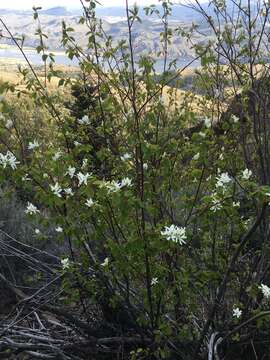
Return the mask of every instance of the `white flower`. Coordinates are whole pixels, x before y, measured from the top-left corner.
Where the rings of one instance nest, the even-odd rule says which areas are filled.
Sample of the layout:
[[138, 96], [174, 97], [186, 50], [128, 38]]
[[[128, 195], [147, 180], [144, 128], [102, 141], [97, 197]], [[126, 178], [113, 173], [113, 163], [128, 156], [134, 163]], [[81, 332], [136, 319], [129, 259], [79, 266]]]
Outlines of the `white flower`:
[[252, 171], [246, 168], [247, 169], [243, 170], [242, 175], [242, 179], [245, 180], [249, 180], [252, 175]]
[[83, 119], [78, 119], [78, 123], [82, 125], [89, 125], [90, 123], [89, 117], [86, 115], [85, 115], [81, 118]]
[[219, 160], [224, 160], [224, 155], [221, 153], [219, 156]]
[[243, 223], [245, 227], [245, 228], [249, 228], [250, 224], [252, 220], [250, 219], [246, 219], [248, 220], [243, 221]]
[[121, 182], [121, 188], [125, 186], [129, 187], [133, 184], [132, 183], [130, 179], [126, 177], [127, 178], [123, 178]]
[[87, 185], [88, 179], [91, 175], [92, 174], [87, 173], [84, 175], [83, 173], [79, 172], [77, 175], [77, 177], [79, 182], [78, 186], [81, 186], [83, 184]]
[[55, 228], [55, 231], [59, 233], [62, 233], [63, 232], [63, 228], [60, 226], [59, 226]]
[[39, 142], [38, 144], [37, 140], [32, 141], [34, 142], [29, 142], [28, 147], [29, 150], [31, 150], [35, 149], [39, 147]]
[[173, 225], [167, 226], [166, 225], [165, 230], [161, 231], [161, 235], [166, 237], [167, 240], [172, 241], [181, 245], [187, 243], [185, 242], [186, 238], [186, 232], [185, 228], [176, 226], [177, 225], [171, 224]]
[[148, 169], [148, 164], [146, 163], [143, 164], [143, 168], [146, 172]]
[[199, 132], [198, 134], [202, 137], [205, 138], [206, 136], [207, 135], [203, 132]]
[[125, 161], [130, 159], [131, 158], [131, 154], [126, 153], [124, 154], [119, 158], [123, 161]]
[[85, 203], [86, 206], [90, 208], [91, 207], [96, 203], [91, 199], [93, 198], [90, 198], [88, 199], [87, 200]]
[[40, 234], [40, 230], [37, 228], [34, 230], [36, 235]]
[[193, 156], [193, 160], [198, 160], [200, 156], [200, 152], [199, 152]]
[[112, 181], [108, 183], [107, 182], [106, 186], [108, 190], [109, 195], [110, 193], [114, 193], [120, 190], [121, 188], [121, 183], [116, 181]]
[[219, 89], [219, 88], [215, 88], [217, 89], [214, 89], [214, 97], [218, 99], [219, 99], [220, 95], [221, 97], [221, 93]]
[[158, 278], [154, 277], [156, 278], [152, 278], [151, 283], [152, 286], [156, 285], [157, 283], [158, 285]]
[[66, 173], [65, 174], [65, 175], [69, 175], [72, 179], [74, 177], [76, 170], [76, 168], [71, 166], [70, 165]]
[[69, 196], [73, 196], [74, 194], [72, 190], [72, 188], [68, 188], [64, 189], [65, 194]]
[[270, 287], [266, 286], [268, 285], [261, 284], [259, 287], [259, 288], [262, 292], [265, 298], [268, 299], [270, 298]]
[[53, 157], [51, 158], [55, 161], [56, 161], [61, 157], [62, 153], [61, 151], [57, 151]]
[[242, 314], [242, 310], [237, 307], [238, 308], [234, 308], [233, 311], [233, 317], [240, 318]]
[[19, 164], [19, 160], [18, 162], [16, 158], [10, 151], [7, 151], [6, 155], [0, 153], [0, 164], [4, 167], [2, 168], [6, 168], [9, 165], [14, 171], [17, 167], [17, 164]]
[[240, 202], [238, 201], [239, 202], [234, 202], [233, 201], [232, 206], [237, 208], [240, 207]]
[[74, 141], [74, 144], [76, 147], [81, 145], [81, 143], [77, 141]]
[[210, 128], [211, 126], [211, 120], [209, 118], [205, 118], [204, 121], [204, 125], [205, 123], [206, 128]]
[[222, 173], [217, 177], [216, 178], [217, 180], [216, 187], [224, 187], [224, 186], [232, 181], [231, 177], [229, 176], [227, 172], [226, 173]]
[[60, 198], [61, 196], [62, 189], [58, 183], [57, 181], [55, 184], [56, 185], [50, 185], [51, 190], [54, 194], [55, 195]]
[[127, 178], [124, 178], [120, 181], [112, 181], [106, 184], [106, 186], [108, 189], [108, 193], [113, 193], [118, 191], [124, 187], [126, 186], [129, 187], [133, 184], [132, 183], [130, 179], [126, 177]]
[[29, 174], [27, 173], [22, 177], [22, 181], [25, 181], [23, 182], [27, 181], [31, 181], [31, 178], [29, 178]]
[[68, 258], [65, 258], [61, 260], [61, 263], [63, 270], [66, 270], [70, 268], [70, 262]]
[[13, 121], [10, 119], [7, 120], [5, 125], [7, 129], [9, 129], [13, 127]]
[[29, 202], [28, 201], [27, 209], [26, 207], [25, 213], [31, 215], [35, 214], [40, 212], [37, 208], [36, 206]]
[[43, 176], [44, 179], [49, 177], [50, 176], [46, 173], [44, 173]]
[[7, 159], [9, 165], [13, 170], [17, 168], [17, 164], [19, 164], [19, 160], [18, 162], [16, 158], [9, 150], [6, 155]]
[[105, 258], [104, 262], [100, 264], [102, 265], [100, 266], [107, 267], [109, 264], [109, 258], [107, 258], [109, 257]]
[[232, 114], [234, 115], [231, 115], [231, 119], [232, 119], [234, 123], [236, 123], [240, 120], [239, 119], [236, 115]]
[[83, 169], [87, 166], [88, 162], [88, 159], [83, 159], [82, 169]]
[[222, 205], [220, 201], [221, 200], [218, 200], [215, 196], [214, 194], [212, 197], [212, 204], [213, 204], [210, 208], [211, 211], [215, 212], [222, 209]]

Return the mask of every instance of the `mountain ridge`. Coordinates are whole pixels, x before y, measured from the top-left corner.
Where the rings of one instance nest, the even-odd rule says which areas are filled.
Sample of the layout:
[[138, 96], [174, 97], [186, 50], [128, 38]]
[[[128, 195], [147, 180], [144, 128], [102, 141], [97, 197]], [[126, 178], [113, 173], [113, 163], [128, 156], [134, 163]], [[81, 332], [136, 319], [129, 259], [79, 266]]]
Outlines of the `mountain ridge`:
[[[126, 17], [126, 11], [125, 7], [121, 6], [101, 6], [96, 8], [96, 13], [98, 17]], [[81, 8], [70, 10], [64, 6], [56, 6], [54, 7], [47, 8], [40, 10], [41, 15], [42, 14], [56, 16], [69, 16], [80, 15], [83, 13]], [[184, 21], [182, 20], [193, 19], [198, 17], [195, 12], [191, 9], [185, 6], [181, 5], [173, 5], [171, 19]], [[32, 11], [31, 9], [21, 10], [17, 10], [6, 8], [0, 8], [0, 14], [4, 13], [23, 14], [29, 15]], [[146, 16], [144, 10], [145, 6], [139, 6], [139, 17], [145, 18]], [[162, 5], [156, 5], [157, 9], [162, 12]]]
[[[68, 27], [74, 28], [75, 39], [78, 45], [87, 48], [86, 27], [79, 23], [80, 14], [69, 10], [65, 7], [56, 6], [48, 9], [42, 9], [40, 12], [40, 20], [43, 33], [48, 35], [47, 45], [50, 50], [64, 50], [61, 45], [62, 31], [62, 21], [64, 20]], [[161, 21], [157, 21], [157, 17], [151, 17], [141, 16], [142, 22], [135, 22], [133, 35], [134, 51], [137, 56], [143, 54], [148, 54], [156, 58], [162, 49], [159, 33], [163, 31]], [[7, 9], [0, 9], [0, 15], [16, 38], [25, 35], [24, 46], [37, 47], [39, 44], [39, 38], [35, 35], [37, 28], [37, 24], [33, 19], [32, 11], [15, 11]], [[102, 19], [104, 28], [107, 34], [112, 36], [115, 42], [126, 39], [127, 35], [127, 28], [126, 21], [123, 21], [125, 14], [123, 7], [101, 7], [97, 9], [97, 17]], [[187, 28], [191, 25], [193, 21], [198, 21], [198, 15], [193, 10], [182, 7], [175, 6], [173, 11], [171, 27], [175, 29], [179, 26]], [[181, 57], [191, 60], [193, 56], [193, 52], [183, 39], [179, 35], [175, 35], [172, 40], [169, 52], [169, 60]], [[1, 38], [0, 43], [12, 45], [12, 40], [8, 38], [8, 34], [2, 33], [7, 37]], [[200, 25], [203, 23], [200, 18]], [[182, 12], [183, 8], [186, 11]]]

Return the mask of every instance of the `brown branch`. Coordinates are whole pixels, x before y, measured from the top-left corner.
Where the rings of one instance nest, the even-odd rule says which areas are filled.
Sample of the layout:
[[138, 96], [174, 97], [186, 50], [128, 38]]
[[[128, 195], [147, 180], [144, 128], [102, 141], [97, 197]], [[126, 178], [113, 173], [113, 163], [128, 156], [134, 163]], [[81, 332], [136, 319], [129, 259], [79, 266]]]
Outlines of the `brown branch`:
[[197, 356], [200, 350], [205, 337], [208, 331], [214, 316], [224, 294], [225, 293], [227, 284], [231, 273], [242, 250], [251, 237], [260, 225], [266, 210], [268, 204], [264, 204], [259, 215], [256, 220], [250, 228], [248, 232], [244, 235], [233, 255], [228, 267], [226, 271], [223, 279], [219, 287], [214, 304], [211, 311], [207, 321], [206, 322], [201, 333], [200, 339], [198, 345], [195, 350], [194, 355], [194, 360], [197, 359]]

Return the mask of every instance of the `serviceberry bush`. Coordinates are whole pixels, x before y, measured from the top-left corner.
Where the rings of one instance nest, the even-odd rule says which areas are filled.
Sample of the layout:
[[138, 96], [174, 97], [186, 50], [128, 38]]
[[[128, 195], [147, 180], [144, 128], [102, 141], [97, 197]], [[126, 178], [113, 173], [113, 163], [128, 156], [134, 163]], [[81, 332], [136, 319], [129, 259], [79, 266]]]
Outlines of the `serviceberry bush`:
[[[232, 5], [238, 16], [222, 2], [209, 2], [214, 16], [209, 16], [199, 2], [189, 5], [198, 12], [211, 29], [211, 39], [197, 45], [191, 37], [202, 29], [194, 25], [190, 31], [178, 28], [174, 35], [169, 23], [173, 4], [169, 0], [160, 2], [160, 7], [151, 6], [145, 10], [149, 16], [155, 16], [163, 25], [159, 54], [164, 60], [162, 75], [156, 73], [155, 56], [135, 54], [133, 28], [141, 21], [138, 7], [126, 5], [127, 19], [127, 39], [118, 41], [107, 35], [95, 13], [97, 1], [87, 1], [80, 22], [86, 28], [87, 48], [78, 47], [73, 29], [63, 22], [63, 45], [69, 58], [76, 58], [79, 65], [78, 75], [69, 77], [55, 68], [53, 55], [46, 48], [44, 34], [39, 30], [40, 45], [37, 49], [45, 63], [43, 78], [34, 68], [21, 70], [25, 89], [5, 85], [4, 89], [18, 95], [18, 102], [29, 108], [35, 129], [22, 120], [8, 96], [1, 100], [1, 180], [9, 182], [25, 201], [25, 213], [43, 227], [53, 228], [55, 241], [65, 244], [58, 270], [61, 276], [64, 293], [57, 303], [78, 308], [78, 317], [90, 321], [91, 306], [98, 306], [107, 329], [115, 336], [137, 336], [141, 344], [125, 347], [130, 358], [169, 359], [194, 359], [205, 358], [208, 352], [226, 352], [228, 345], [245, 343], [238, 352], [240, 357], [269, 332], [268, 317], [269, 283], [269, 216], [270, 180], [268, 132], [269, 124], [268, 66], [263, 61], [266, 49], [258, 39], [258, 34], [265, 39], [265, 27], [251, 21], [257, 15], [249, 7], [245, 10], [238, 1]], [[167, 58], [172, 36], [185, 36], [201, 64], [194, 82], [200, 96], [190, 92], [183, 94], [170, 84], [183, 74], [184, 69], [176, 70], [176, 61]], [[259, 14], [263, 22], [268, 13], [269, 4], [260, 3]], [[58, 90], [51, 90], [47, 85], [57, 78]], [[39, 20], [39, 9], [34, 9], [35, 18]], [[227, 30], [230, 22], [234, 31]]]

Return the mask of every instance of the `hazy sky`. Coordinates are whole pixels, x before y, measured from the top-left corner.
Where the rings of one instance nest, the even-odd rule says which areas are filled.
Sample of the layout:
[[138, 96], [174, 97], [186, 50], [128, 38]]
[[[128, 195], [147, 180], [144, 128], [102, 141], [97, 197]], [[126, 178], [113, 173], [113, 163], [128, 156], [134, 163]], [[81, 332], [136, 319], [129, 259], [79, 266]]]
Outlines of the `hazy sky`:
[[[12, 0], [6, 1], [0, 0], [0, 8], [4, 8], [25, 9], [29, 9], [33, 6], [42, 6], [43, 8], [47, 8], [57, 6], [65, 6], [69, 8], [80, 8], [80, 0]], [[104, 0], [100, 1], [103, 5], [110, 6], [120, 6], [125, 4], [125, 0]], [[149, 5], [154, 3], [158, 3], [158, 0], [136, 0], [138, 5]], [[129, 0], [130, 4], [134, 2], [133, 0]]]

